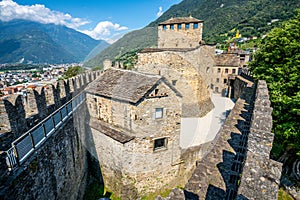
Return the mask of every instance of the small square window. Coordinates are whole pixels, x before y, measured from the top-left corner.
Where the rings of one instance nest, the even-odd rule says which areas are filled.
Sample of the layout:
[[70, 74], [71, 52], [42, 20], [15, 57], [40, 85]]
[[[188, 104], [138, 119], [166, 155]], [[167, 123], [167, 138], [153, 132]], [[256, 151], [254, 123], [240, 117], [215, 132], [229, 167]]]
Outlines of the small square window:
[[163, 108], [156, 108], [155, 111], [155, 119], [158, 119], [163, 117]]
[[190, 28], [190, 24], [188, 23], [185, 24], [185, 29], [189, 29]]
[[171, 30], [174, 30], [174, 24], [171, 24], [170, 27]]
[[215, 92], [219, 92], [219, 88], [217, 87], [215, 87]]
[[228, 69], [226, 67], [225, 72], [226, 73], [228, 73]]
[[193, 29], [198, 29], [198, 23], [194, 23], [193, 25]]
[[221, 71], [220, 67], [219, 69], [218, 67], [217, 72], [220, 73]]
[[177, 27], [178, 25], [178, 30], [182, 29], [182, 24], [178, 24]]
[[232, 73], [235, 74], [236, 73], [236, 69], [232, 69]]
[[167, 28], [167, 26], [165, 25], [163, 25], [163, 30], [166, 30]]
[[219, 78], [216, 78], [216, 82], [219, 83]]
[[175, 86], [176, 86], [177, 80], [172, 80], [172, 85]]
[[155, 139], [154, 142], [154, 151], [160, 149], [166, 148], [167, 143], [167, 139], [165, 138], [161, 138], [159, 139]]

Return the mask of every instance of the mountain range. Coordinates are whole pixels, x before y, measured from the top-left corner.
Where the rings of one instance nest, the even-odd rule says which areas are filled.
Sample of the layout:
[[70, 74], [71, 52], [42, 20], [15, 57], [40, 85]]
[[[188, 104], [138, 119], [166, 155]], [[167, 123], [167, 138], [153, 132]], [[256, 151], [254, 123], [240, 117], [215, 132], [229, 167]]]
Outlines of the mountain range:
[[90, 58], [100, 52], [110, 44], [102, 40], [96, 40], [84, 34], [64, 26], [51, 24], [45, 24], [24, 20], [11, 20], [13, 21], [6, 22], [0, 21], [0, 63], [15, 63], [19, 62], [30, 63], [52, 63], [50, 64], [80, 62], [84, 60], [94, 48], [94, 54], [90, 56]]
[[98, 66], [102, 66], [103, 60], [107, 59], [114, 60], [124, 53], [148, 47], [156, 47], [157, 43], [157, 25], [161, 22], [165, 21], [173, 17], [185, 17], [192, 16], [204, 21], [203, 34], [203, 38], [206, 43], [223, 43], [228, 37], [228, 35], [233, 33], [233, 30], [239, 30], [239, 33], [243, 36], [255, 36], [259, 37], [265, 34], [275, 26], [279, 25], [271, 21], [279, 23], [289, 19], [295, 15], [295, 9], [300, 7], [300, 0], [293, 0], [289, 1], [283, 0], [217, 0], [184, 0], [180, 3], [173, 6], [160, 17], [145, 28], [128, 33], [122, 38], [104, 50], [92, 59], [86, 62], [85, 65], [91, 67]]

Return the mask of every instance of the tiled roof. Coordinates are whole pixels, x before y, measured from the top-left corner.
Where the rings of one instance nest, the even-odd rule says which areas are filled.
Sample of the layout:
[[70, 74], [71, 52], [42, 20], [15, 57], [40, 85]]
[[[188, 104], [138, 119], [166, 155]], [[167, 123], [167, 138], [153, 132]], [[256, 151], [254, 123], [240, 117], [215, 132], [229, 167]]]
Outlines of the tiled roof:
[[235, 54], [229, 54], [223, 53], [225, 54], [220, 54], [215, 56], [215, 62], [216, 66], [225, 66], [238, 67], [239, 65], [239, 61], [240, 63], [239, 57]]
[[170, 18], [169, 20], [159, 23], [159, 25], [175, 24], [184, 23], [200, 23], [204, 21], [200, 20], [199, 20], [195, 18], [191, 17], [179, 17], [177, 18]]
[[106, 71], [86, 88], [86, 91], [93, 94], [124, 101], [127, 101], [131, 103], [136, 103], [163, 78], [157, 75], [152, 75], [144, 74], [132, 71], [111, 68]]

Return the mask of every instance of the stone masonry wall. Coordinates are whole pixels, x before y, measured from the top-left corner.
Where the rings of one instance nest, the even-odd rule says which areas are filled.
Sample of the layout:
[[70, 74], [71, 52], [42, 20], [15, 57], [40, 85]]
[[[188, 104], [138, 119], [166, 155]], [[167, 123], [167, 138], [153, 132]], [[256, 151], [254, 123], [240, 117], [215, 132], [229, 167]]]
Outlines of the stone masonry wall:
[[272, 127], [272, 108], [270, 107], [271, 103], [269, 99], [269, 95], [266, 82], [260, 80], [257, 85], [256, 96], [254, 104], [254, 112], [251, 121], [250, 130], [248, 138], [247, 155], [244, 165], [243, 172], [238, 193], [238, 199], [271, 199], [278, 199], [278, 190], [281, 174], [282, 164], [270, 159], [270, 153], [272, 146], [274, 135], [271, 131]]
[[[148, 97], [136, 105], [129, 104], [125, 102], [119, 102], [115, 100], [105, 100], [110, 102], [110, 110], [103, 110], [111, 120], [105, 121], [101, 118], [96, 119], [96, 123], [98, 127], [92, 125], [92, 134], [103, 176], [106, 187], [112, 191], [123, 199], [136, 199], [150, 192], [154, 192], [160, 188], [171, 188], [183, 183], [183, 179], [188, 180], [184, 175], [184, 171], [181, 167], [179, 140], [180, 130], [181, 108], [181, 99], [168, 87], [162, 82], [154, 88], [159, 89], [159, 93], [167, 94], [167, 96], [155, 97], [155, 94], [151, 95], [153, 91], [148, 94]], [[130, 141], [123, 142], [106, 133], [101, 130], [101, 126], [109, 126], [116, 132], [120, 132], [133, 137]], [[167, 138], [167, 144], [165, 148], [154, 150], [154, 140], [159, 138]], [[163, 108], [163, 118], [159, 119], [154, 119], [155, 108]], [[88, 95], [88, 104], [95, 102], [92, 95]], [[126, 114], [124, 109], [114, 109], [122, 107], [122, 103], [124, 107], [128, 107]], [[97, 102], [100, 102], [101, 97], [97, 97]], [[131, 124], [131, 126], [124, 126], [124, 124]], [[89, 105], [90, 109], [94, 107]]]
[[177, 24], [174, 25], [174, 30], [170, 30], [170, 25], [166, 25], [166, 30], [164, 30], [162, 25], [158, 27], [158, 48], [193, 48], [198, 47], [202, 39], [202, 31], [203, 23], [199, 23], [199, 27], [197, 29], [193, 29], [193, 26], [188, 29], [185, 28], [185, 24], [182, 24], [182, 28], [180, 31], [177, 27]]
[[87, 181], [87, 164], [85, 144], [85, 135], [84, 126], [86, 109], [82, 106], [79, 110], [77, 110], [64, 126], [51, 135], [43, 145], [20, 167], [16, 170], [7, 173], [8, 175], [7, 180], [1, 184], [0, 197], [2, 199], [56, 199], [82, 199], [85, 189]]
[[[166, 199], [170, 198], [179, 199], [206, 199], [210, 200], [227, 199], [251, 200], [258, 199], [277, 199], [278, 190], [281, 174], [281, 163], [271, 160], [269, 156], [271, 150], [274, 135], [270, 132], [272, 127], [272, 110], [269, 99], [267, 86], [265, 81], [258, 81], [257, 87], [249, 80], [245, 79], [244, 83], [239, 83], [243, 88], [241, 95], [215, 139], [211, 143], [211, 148], [203, 159], [197, 162], [195, 170], [185, 187], [184, 191], [174, 189]], [[236, 87], [235, 95], [241, 91], [241, 87]], [[156, 200], [163, 200], [163, 198], [157, 196]], [[237, 80], [242, 82], [242, 79]]]
[[138, 55], [138, 62], [136, 68], [137, 71], [154, 74], [159, 74], [165, 77], [169, 82], [173, 84], [182, 95], [183, 110], [182, 117], [202, 117], [213, 108], [213, 104], [210, 98], [210, 94], [208, 88], [210, 84], [209, 82], [208, 84], [210, 69], [213, 65], [213, 61], [209, 52], [205, 47], [201, 47], [193, 51], [182, 52], [178, 51], [145, 52]]
[[26, 162], [12, 171], [8, 171], [5, 159], [6, 155], [5, 151], [11, 147], [11, 142], [17, 138], [84, 89], [86, 85], [97, 77], [101, 73], [97, 72], [91, 72], [65, 81], [61, 81], [54, 85], [41, 88], [37, 88], [28, 92], [27, 96], [13, 95], [1, 99], [0, 104], [0, 123], [1, 127], [0, 136], [1, 140], [0, 155], [0, 181], [1, 185], [0, 190], [0, 195], [7, 199], [71, 199], [77, 199], [82, 197], [85, 188], [87, 168], [85, 144], [84, 145], [85, 123], [85, 113], [87, 113], [86, 108], [80, 108], [62, 128], [53, 133], [37, 151], [30, 156]]

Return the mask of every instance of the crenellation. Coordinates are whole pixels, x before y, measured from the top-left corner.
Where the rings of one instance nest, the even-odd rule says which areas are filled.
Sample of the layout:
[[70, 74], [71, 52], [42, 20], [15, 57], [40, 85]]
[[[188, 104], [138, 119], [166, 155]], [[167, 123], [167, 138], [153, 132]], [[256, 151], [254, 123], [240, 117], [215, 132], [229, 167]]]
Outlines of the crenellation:
[[46, 96], [45, 91], [45, 87], [38, 87], [34, 90], [33, 91], [35, 96], [35, 100], [37, 105], [38, 114], [40, 119], [44, 119], [48, 114], [47, 107]]
[[68, 79], [64, 81], [64, 86], [66, 93], [66, 101], [69, 101], [72, 97], [72, 95], [70, 87], [70, 79]]
[[10, 124], [10, 130], [13, 134], [15, 139], [17, 138], [24, 133], [27, 129], [26, 117], [26, 113], [23, 104], [23, 96], [19, 95], [11, 95], [9, 98], [5, 99], [4, 98], [4, 103], [6, 111], [6, 112], [8, 115], [9, 120]]
[[59, 98], [61, 99], [66, 98], [66, 94], [65, 81], [64, 80], [60, 80], [59, 82], [58, 80], [58, 85], [57, 86], [59, 93]]
[[0, 132], [11, 131], [16, 139], [20, 135], [27, 129], [43, 119], [77, 94], [85, 87], [84, 84], [79, 83], [85, 81], [86, 86], [90, 80], [91, 82], [100, 72], [91, 72], [90, 75], [91, 79], [81, 78], [84, 76], [78, 76], [74, 78], [71, 78], [65, 81], [63, 80], [57, 82], [53, 84], [46, 85], [28, 89], [25, 95], [19, 95], [15, 94], [1, 98], [0, 107]]
[[29, 116], [34, 115], [38, 114], [38, 110], [37, 106], [38, 102], [36, 100], [35, 90], [33, 89], [28, 89], [25, 97], [23, 97], [24, 101], [24, 107], [26, 115], [26, 118], [31, 117]]

